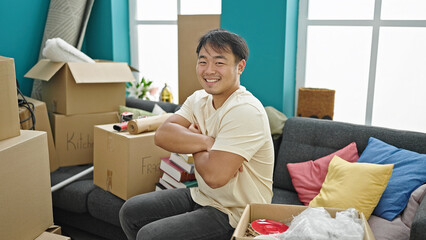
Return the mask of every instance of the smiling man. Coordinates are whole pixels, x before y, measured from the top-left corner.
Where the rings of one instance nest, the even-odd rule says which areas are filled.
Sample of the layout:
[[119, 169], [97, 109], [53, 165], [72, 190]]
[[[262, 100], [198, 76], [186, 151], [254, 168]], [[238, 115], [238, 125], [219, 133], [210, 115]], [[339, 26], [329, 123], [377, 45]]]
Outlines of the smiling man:
[[230, 239], [246, 205], [250, 203], [270, 203], [272, 198], [272, 181], [274, 154], [268, 119], [262, 104], [240, 84], [240, 77], [244, 70], [248, 56], [248, 48], [246, 42], [238, 35], [222, 29], [217, 29], [209, 32], [201, 38], [196, 51], [198, 58], [196, 69], [197, 77], [203, 89], [196, 92], [190, 96], [176, 113], [163, 123], [156, 133], [155, 140], [157, 145], [171, 152], [184, 153], [192, 153], [194, 157], [195, 171], [198, 187], [189, 189], [177, 189], [148, 193], [133, 197], [124, 204], [120, 212], [121, 225], [129, 239]]

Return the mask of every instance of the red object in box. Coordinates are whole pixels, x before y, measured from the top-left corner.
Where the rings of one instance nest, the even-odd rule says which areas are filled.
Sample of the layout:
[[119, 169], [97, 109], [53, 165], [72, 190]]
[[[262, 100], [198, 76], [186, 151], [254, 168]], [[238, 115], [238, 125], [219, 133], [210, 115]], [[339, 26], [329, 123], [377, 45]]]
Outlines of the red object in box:
[[281, 233], [286, 231], [289, 227], [286, 225], [280, 222], [272, 220], [263, 219], [260, 219], [256, 220], [251, 223], [251, 227], [257, 232], [264, 235], [275, 234]]

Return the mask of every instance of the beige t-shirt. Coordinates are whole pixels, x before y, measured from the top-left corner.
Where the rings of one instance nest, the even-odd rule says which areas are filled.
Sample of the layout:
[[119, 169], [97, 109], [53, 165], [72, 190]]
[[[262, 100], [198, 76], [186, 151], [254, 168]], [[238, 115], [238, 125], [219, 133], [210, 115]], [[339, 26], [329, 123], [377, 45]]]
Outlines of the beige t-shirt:
[[247, 204], [254, 203], [271, 203], [272, 195], [272, 184], [274, 152], [268, 119], [262, 104], [249, 92], [242, 85], [238, 90], [233, 93], [219, 109], [214, 109], [211, 95], [202, 90], [197, 91], [189, 97], [176, 113], [193, 123], [197, 123], [203, 133], [216, 139], [212, 149], [234, 153], [244, 157], [243, 169], [225, 185], [219, 188], [213, 189], [207, 185], [196, 170], [195, 173], [198, 184], [198, 188], [191, 188], [191, 195], [194, 201], [203, 206], [212, 206], [227, 214], [229, 218], [230, 225], [235, 228]]

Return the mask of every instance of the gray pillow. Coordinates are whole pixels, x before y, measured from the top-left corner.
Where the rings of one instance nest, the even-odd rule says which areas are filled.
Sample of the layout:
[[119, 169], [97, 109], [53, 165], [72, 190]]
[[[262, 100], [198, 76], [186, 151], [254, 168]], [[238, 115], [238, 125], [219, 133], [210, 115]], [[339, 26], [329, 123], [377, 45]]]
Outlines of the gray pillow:
[[392, 240], [396, 239], [401, 240], [408, 240], [410, 236], [411, 225], [418, 207], [423, 199], [426, 193], [426, 183], [418, 188], [412, 193], [410, 197], [407, 205], [401, 215], [397, 216], [394, 220], [390, 221], [387, 220], [371, 214], [371, 216], [368, 222], [377, 240]]

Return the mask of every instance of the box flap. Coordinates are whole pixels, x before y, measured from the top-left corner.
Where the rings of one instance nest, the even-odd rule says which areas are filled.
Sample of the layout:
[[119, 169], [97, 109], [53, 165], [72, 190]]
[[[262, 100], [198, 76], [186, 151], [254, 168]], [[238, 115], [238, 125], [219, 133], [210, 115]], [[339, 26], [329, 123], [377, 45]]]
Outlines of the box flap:
[[49, 81], [62, 67], [65, 63], [63, 62], [54, 62], [47, 59], [42, 59], [25, 74], [24, 77], [29, 78], [38, 79], [46, 81]]
[[235, 237], [240, 236], [244, 236], [245, 233], [249, 223], [250, 219], [251, 212], [250, 214], [250, 205], [247, 204], [242, 215], [238, 224], [234, 231], [233, 235], [232, 236], [232, 240], [236, 240], [237, 238]]
[[70, 238], [69, 237], [56, 234], [48, 232], [43, 232], [42, 234], [38, 236], [35, 240], [70, 240]]
[[68, 65], [76, 83], [121, 83], [134, 81], [134, 78], [127, 64], [128, 63], [114, 62], [85, 63], [70, 62]]
[[364, 240], [376, 240], [376, 239], [371, 229], [371, 228], [368, 223], [367, 219], [366, 219], [364, 214], [361, 211], [360, 216], [361, 220], [362, 219], [364, 230]]
[[[95, 59], [96, 62], [113, 62], [115, 61], [105, 60], [99, 59]], [[139, 72], [139, 70], [129, 65], [128, 66], [132, 72]]]

